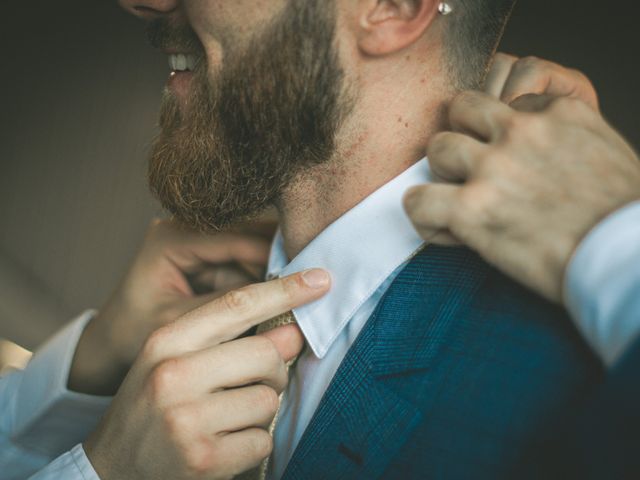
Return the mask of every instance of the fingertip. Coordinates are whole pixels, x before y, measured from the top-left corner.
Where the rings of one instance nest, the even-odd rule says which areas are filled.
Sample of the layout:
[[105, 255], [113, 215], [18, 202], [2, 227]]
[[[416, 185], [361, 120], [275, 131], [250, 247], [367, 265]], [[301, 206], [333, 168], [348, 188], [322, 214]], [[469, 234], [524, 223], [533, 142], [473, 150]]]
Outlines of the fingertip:
[[299, 355], [304, 345], [304, 337], [299, 327], [294, 324], [279, 327], [264, 333], [260, 334], [273, 342], [284, 361], [287, 362], [293, 359]]
[[410, 212], [414, 211], [419, 203], [421, 194], [425, 186], [415, 186], [408, 189], [405, 193], [403, 197], [403, 204], [405, 211]]
[[317, 268], [301, 271], [301, 278], [306, 286], [312, 289], [317, 290], [326, 290], [330, 287], [331, 279], [330, 274], [325, 270]]

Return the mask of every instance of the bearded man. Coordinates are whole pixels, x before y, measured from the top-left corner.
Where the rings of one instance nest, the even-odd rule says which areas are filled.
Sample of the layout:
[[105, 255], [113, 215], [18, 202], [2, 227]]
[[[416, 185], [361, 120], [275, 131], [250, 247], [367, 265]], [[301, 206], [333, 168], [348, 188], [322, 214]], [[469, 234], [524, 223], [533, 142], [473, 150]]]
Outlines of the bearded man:
[[167, 52], [173, 69], [162, 109], [161, 133], [151, 155], [150, 185], [164, 206], [185, 224], [205, 231], [220, 230], [256, 216], [270, 205], [277, 207], [281, 227], [272, 250], [268, 275], [275, 277], [318, 266], [332, 273], [333, 291], [313, 304], [293, 311], [308, 345], [291, 374], [275, 428], [275, 450], [268, 467], [271, 478], [295, 478], [392, 475], [419, 476], [421, 472], [447, 471], [449, 476], [494, 476], [514, 466], [545, 425], [599, 374], [599, 368], [578, 339], [562, 313], [506, 281], [467, 252], [424, 247], [400, 212], [403, 191], [429, 177], [426, 161], [419, 161], [431, 135], [444, 128], [443, 108], [459, 90], [479, 87], [513, 2], [352, 1], [202, 2], [129, 1], [123, 2], [131, 11], [150, 20], [151, 43]]
[[[280, 227], [271, 249], [267, 277], [274, 281], [240, 290], [191, 311], [149, 338], [98, 429], [63, 462], [75, 462], [85, 475], [113, 478], [228, 478], [249, 471], [249, 476], [292, 479], [337, 478], [510, 478], [528, 471], [542, 451], [548, 434], [581, 394], [601, 380], [601, 364], [581, 340], [564, 312], [501, 275], [468, 250], [425, 246], [403, 212], [402, 197], [407, 188], [429, 181], [431, 174], [423, 154], [432, 135], [447, 128], [446, 106], [462, 90], [480, 88], [514, 0], [453, 0], [447, 3], [425, 0], [120, 0], [126, 9], [149, 21], [149, 39], [168, 55], [172, 70], [162, 107], [161, 131], [151, 154], [149, 177], [152, 190], [179, 223], [202, 232], [227, 231], [275, 206]], [[262, 322], [276, 316], [276, 324], [296, 322], [269, 332]], [[260, 323], [265, 336], [237, 337]], [[459, 131], [465, 120], [451, 112], [449, 118]], [[74, 364], [84, 354], [81, 340]], [[72, 368], [70, 385], [79, 383]]]

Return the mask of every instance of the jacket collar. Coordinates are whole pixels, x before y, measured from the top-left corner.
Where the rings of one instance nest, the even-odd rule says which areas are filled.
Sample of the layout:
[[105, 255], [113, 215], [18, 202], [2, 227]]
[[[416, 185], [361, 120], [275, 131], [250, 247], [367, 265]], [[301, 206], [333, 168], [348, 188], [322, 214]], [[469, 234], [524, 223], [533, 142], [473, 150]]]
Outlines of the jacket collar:
[[330, 272], [332, 279], [332, 287], [329, 293], [314, 303], [297, 308], [293, 312], [310, 348], [318, 358], [323, 358], [356, 311], [362, 306], [389, 276], [412, 256], [424, 244], [403, 210], [402, 197], [409, 187], [429, 182], [429, 168], [425, 158], [376, 191], [329, 226], [289, 263], [284, 252], [282, 235], [278, 233], [274, 241], [268, 267], [268, 278], [280, 277], [311, 268], [323, 268]]
[[[392, 285], [342, 363], [284, 473], [284, 480], [319, 478], [378, 478], [404, 445], [411, 433], [423, 420], [424, 411], [417, 406], [421, 389], [415, 387], [425, 380], [415, 376], [426, 376], [436, 357], [446, 346], [447, 331], [454, 327], [459, 309], [468, 304], [487, 273], [477, 256], [464, 249], [447, 249], [429, 246], [417, 255], [399, 275]], [[439, 385], [431, 385], [436, 391]]]

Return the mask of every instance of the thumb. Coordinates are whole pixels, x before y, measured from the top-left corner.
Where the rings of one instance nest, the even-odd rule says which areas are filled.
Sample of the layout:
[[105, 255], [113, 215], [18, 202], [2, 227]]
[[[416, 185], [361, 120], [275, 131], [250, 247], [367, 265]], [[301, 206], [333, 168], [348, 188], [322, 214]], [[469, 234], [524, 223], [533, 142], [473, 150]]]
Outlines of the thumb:
[[292, 324], [276, 328], [260, 335], [268, 338], [273, 342], [285, 362], [292, 360], [300, 354], [304, 345], [304, 338], [299, 326]]

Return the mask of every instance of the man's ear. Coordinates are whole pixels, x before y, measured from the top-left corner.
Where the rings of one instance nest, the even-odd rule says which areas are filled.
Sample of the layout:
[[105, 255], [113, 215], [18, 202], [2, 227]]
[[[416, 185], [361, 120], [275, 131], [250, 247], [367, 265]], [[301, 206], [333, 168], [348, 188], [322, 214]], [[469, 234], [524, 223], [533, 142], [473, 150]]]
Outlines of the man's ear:
[[360, 29], [358, 41], [359, 48], [366, 54], [373, 56], [379, 56], [394, 53], [408, 47], [423, 35], [430, 26], [438, 14], [439, 1], [435, 0], [369, 0], [361, 3], [364, 7], [360, 13], [359, 23]]

